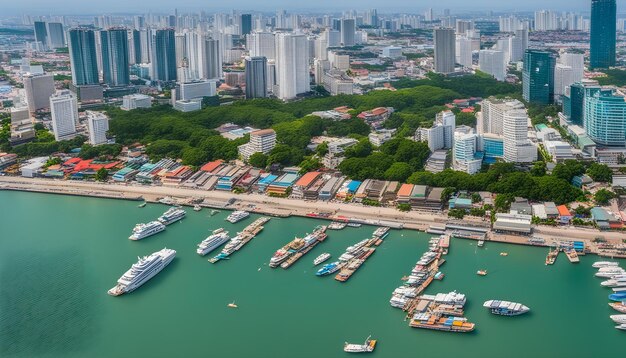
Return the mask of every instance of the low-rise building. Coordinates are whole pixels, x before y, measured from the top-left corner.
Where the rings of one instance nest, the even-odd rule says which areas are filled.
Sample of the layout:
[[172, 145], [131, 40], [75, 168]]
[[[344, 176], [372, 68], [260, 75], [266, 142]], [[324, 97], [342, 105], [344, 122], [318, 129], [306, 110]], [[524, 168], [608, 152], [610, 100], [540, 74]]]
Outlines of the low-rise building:
[[531, 215], [515, 214], [500, 213], [496, 213], [496, 220], [493, 226], [493, 230], [497, 232], [520, 234], [526, 235], [530, 234], [532, 229], [531, 225], [532, 217]]
[[150, 108], [152, 105], [152, 97], [147, 95], [139, 94], [133, 94], [129, 95], [123, 96], [123, 103], [120, 109], [127, 110], [131, 110], [139, 108]]
[[182, 112], [188, 112], [200, 110], [202, 105], [202, 101], [200, 100], [177, 100], [174, 104], [174, 109], [175, 109]]

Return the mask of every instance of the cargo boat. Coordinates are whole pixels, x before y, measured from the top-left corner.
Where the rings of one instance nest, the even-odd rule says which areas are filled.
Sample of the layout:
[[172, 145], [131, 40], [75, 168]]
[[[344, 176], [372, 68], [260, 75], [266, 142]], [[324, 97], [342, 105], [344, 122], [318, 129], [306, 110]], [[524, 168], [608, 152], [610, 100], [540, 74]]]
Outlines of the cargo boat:
[[556, 248], [555, 250], [550, 250], [546, 258], [545, 264], [548, 265], [553, 265], [555, 262], [559, 252]]
[[467, 318], [461, 317], [444, 317], [427, 313], [420, 313], [413, 314], [410, 324], [411, 327], [443, 331], [465, 333], [473, 331], [476, 325], [467, 321]]
[[351, 344], [347, 342], [344, 343], [344, 352], [351, 353], [366, 353], [373, 352], [375, 348], [377, 341], [371, 339], [371, 336], [368, 336], [368, 337], [362, 345], [356, 344]]

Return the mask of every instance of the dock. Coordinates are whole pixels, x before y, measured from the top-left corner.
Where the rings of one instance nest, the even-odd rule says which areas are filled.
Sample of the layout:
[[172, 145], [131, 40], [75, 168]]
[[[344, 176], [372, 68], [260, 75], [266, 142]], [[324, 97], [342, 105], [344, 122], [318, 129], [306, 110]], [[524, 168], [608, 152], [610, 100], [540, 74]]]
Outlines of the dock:
[[317, 240], [303, 250], [298, 252], [294, 254], [290, 257], [284, 262], [280, 265], [281, 268], [286, 269], [288, 268], [309, 252], [316, 246], [327, 238], [327, 234], [323, 233], [319, 235]]
[[390, 227], [380, 227], [374, 231], [372, 237], [359, 251], [355, 256], [355, 257], [347, 261], [343, 266], [339, 273], [335, 276], [335, 280], [342, 282], [348, 281], [352, 276], [365, 262], [376, 250], [376, 247], [382, 244], [390, 229]]
[[[263, 225], [271, 219], [268, 217], [261, 217], [248, 226], [238, 235], [241, 239], [241, 243], [236, 247], [235, 251], [238, 251], [242, 248], [260, 233], [264, 229]], [[226, 254], [223, 250], [221, 253], [212, 258], [207, 261], [214, 263], [224, 259], [229, 259], [229, 257], [234, 252]]]

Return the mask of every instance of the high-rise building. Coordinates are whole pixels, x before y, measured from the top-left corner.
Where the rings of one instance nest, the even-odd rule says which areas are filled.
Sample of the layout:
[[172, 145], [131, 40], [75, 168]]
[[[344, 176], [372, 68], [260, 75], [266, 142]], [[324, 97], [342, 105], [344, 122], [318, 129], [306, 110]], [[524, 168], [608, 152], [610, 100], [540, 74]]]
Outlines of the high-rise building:
[[58, 92], [54, 95], [50, 97], [50, 106], [53, 131], [56, 141], [72, 138], [76, 133], [76, 126], [78, 122], [78, 106], [76, 97], [68, 90]]
[[591, 0], [591, 17], [590, 40], [590, 68], [607, 68], [615, 65], [616, 57], [616, 0]]
[[472, 68], [473, 64], [473, 48], [472, 44], [473, 40], [464, 36], [456, 36], [456, 62], [467, 68]]
[[131, 38], [129, 48], [132, 48], [132, 52], [133, 56], [129, 58], [131, 62], [135, 64], [139, 64], [143, 63], [142, 59], [142, 55], [141, 32], [138, 30], [131, 30], [130, 33]]
[[528, 30], [527, 28], [525, 28], [521, 29], [515, 30], [515, 37], [519, 38], [521, 41], [521, 46], [522, 56], [528, 48], [529, 39]]
[[523, 72], [523, 96], [526, 101], [533, 103], [544, 104], [548, 104], [552, 103], [554, 94], [554, 72], [556, 61], [554, 54], [552, 52], [537, 50], [527, 50], [524, 57]]
[[94, 30], [86, 28], [74, 28], [69, 31], [69, 48], [71, 64], [72, 81], [75, 86], [88, 85], [99, 84], [98, 67], [98, 63], [96, 51], [96, 44]]
[[130, 84], [129, 54], [128, 41], [128, 31], [124, 28], [110, 28], [105, 31], [100, 31], [102, 51], [102, 59], [103, 77], [104, 83], [110, 86], [126, 86]]
[[572, 74], [574, 82], [578, 82], [582, 80], [584, 76], [584, 54], [580, 53], [564, 53], [559, 56], [559, 62], [564, 65], [572, 68]]
[[63, 25], [62, 23], [54, 22], [48, 22], [47, 25], [48, 41], [47, 45], [49, 49], [55, 49], [65, 47], [65, 39]]
[[521, 61], [523, 58], [524, 53], [525, 49], [523, 49], [523, 46], [522, 39], [516, 36], [513, 36], [508, 38], [509, 43], [508, 46], [510, 52], [509, 53], [509, 61], [512, 62], [516, 62], [514, 63]]
[[276, 46], [275, 43], [275, 35], [270, 32], [252, 32], [247, 38], [247, 45], [250, 52], [250, 57], [266, 57], [268, 61], [276, 58], [275, 51]]
[[434, 29], [434, 50], [435, 72], [446, 74], [453, 73], [455, 70], [456, 55], [455, 50], [455, 34], [453, 29], [443, 28]]
[[524, 110], [525, 107], [523, 103], [517, 100], [507, 99], [497, 99], [493, 97], [490, 97], [482, 101], [481, 106], [481, 112], [478, 113], [477, 118], [477, 133], [482, 134], [488, 133], [503, 136], [504, 116], [506, 112], [514, 110]]
[[590, 96], [601, 91], [603, 89], [598, 85], [597, 81], [589, 80], [583, 80], [583, 81], [572, 84], [566, 92], [566, 96], [564, 99], [564, 114], [568, 117], [571, 123], [582, 127], [584, 123], [584, 111], [585, 97], [589, 95]]
[[575, 82], [573, 76], [573, 70], [570, 66], [566, 66], [562, 64], [556, 64], [555, 68], [554, 81], [554, 96], [555, 100], [559, 100], [561, 96], [565, 94], [567, 88]]
[[479, 66], [480, 70], [484, 72], [493, 76], [496, 80], [500, 81], [504, 81], [506, 77], [506, 67], [504, 55], [504, 51], [486, 50], [481, 50], [479, 53]]
[[211, 38], [204, 38], [201, 42], [201, 67], [200, 65], [201, 73], [201, 78], [208, 79], [217, 79], [222, 77], [222, 52], [219, 40]]
[[245, 76], [246, 86], [245, 93], [247, 99], [256, 98], [262, 98], [267, 97], [267, 59], [264, 57], [248, 57], [245, 61]]
[[278, 98], [285, 100], [294, 98], [299, 94], [305, 93], [310, 91], [309, 52], [309, 44], [306, 36], [297, 34], [279, 33], [276, 38], [276, 65], [277, 91], [274, 91]]
[[101, 112], [86, 111], [87, 117], [87, 124], [89, 136], [89, 143], [95, 146], [96, 145], [107, 143], [107, 138], [106, 134], [109, 129], [109, 118]]
[[455, 131], [454, 136], [453, 159], [453, 166], [454, 170], [461, 171], [471, 174], [479, 172], [482, 166], [482, 157], [476, 157], [478, 137], [474, 132], [472, 128], [463, 126], [464, 128], [459, 128]]
[[241, 28], [240, 26], [241, 31], [241, 35], [245, 36], [246, 35], [250, 34], [252, 29], [252, 15], [250, 14], [242, 14], [241, 17]]
[[276, 132], [272, 129], [265, 129], [256, 131], [250, 133], [250, 139], [249, 143], [239, 146], [238, 149], [240, 156], [246, 161], [255, 153], [261, 153], [266, 154], [270, 153], [276, 144]]
[[177, 69], [175, 43], [175, 31], [171, 28], [157, 30], [154, 37], [152, 63], [153, 68], [152, 73], [152, 79], [154, 80], [168, 82], [177, 80]]
[[588, 136], [599, 145], [606, 146], [615, 146], [624, 147], [626, 144], [626, 102], [623, 96], [612, 93], [612, 91], [599, 91], [592, 95], [585, 96], [584, 113], [584, 127]]
[[347, 47], [356, 45], [355, 38], [355, 34], [356, 30], [355, 19], [341, 19], [341, 42], [342, 46]]
[[504, 112], [503, 124], [504, 161], [508, 162], [517, 163], [531, 163], [537, 160], [537, 148], [528, 138], [528, 129], [529, 119], [525, 109], [515, 109]]
[[30, 112], [34, 112], [40, 109], [49, 108], [49, 99], [55, 92], [55, 88], [53, 75], [47, 74], [36, 75], [28, 74], [23, 76], [23, 82], [26, 95], [26, 99], [28, 106]]
[[35, 21], [34, 24], [35, 41], [41, 43], [41, 45], [43, 50], [47, 49], [48, 41], [48, 35], [46, 23], [42, 21]]

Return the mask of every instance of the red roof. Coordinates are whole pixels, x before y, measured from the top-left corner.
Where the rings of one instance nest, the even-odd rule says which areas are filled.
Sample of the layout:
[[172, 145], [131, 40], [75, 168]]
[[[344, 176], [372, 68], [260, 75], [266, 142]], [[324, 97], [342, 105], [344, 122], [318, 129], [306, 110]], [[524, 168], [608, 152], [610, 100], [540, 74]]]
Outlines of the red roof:
[[387, 108], [381, 107], [377, 107], [379, 108], [375, 108], [370, 112], [375, 115], [380, 115], [386, 113], [387, 113]]
[[119, 164], [119, 162], [100, 163], [94, 164], [92, 163], [94, 159], [89, 159], [91, 160], [81, 160], [73, 169], [74, 172], [79, 172], [87, 169], [98, 170], [102, 168], [104, 168], [108, 170], [112, 168], [113, 168]]
[[78, 157], [74, 157], [76, 158], [72, 158], [63, 163], [63, 165], [68, 166], [75, 164], [81, 161], [82, 161], [82, 159]]
[[211, 172], [221, 165], [223, 162], [223, 160], [217, 160], [204, 164], [201, 168], [202, 171]]
[[399, 190], [397, 194], [397, 196], [410, 196], [414, 186], [413, 184], [403, 184]]
[[453, 100], [453, 103], [463, 103], [468, 102], [468, 99], [457, 99]]
[[468, 107], [470, 108], [466, 108], [462, 110], [461, 111], [461, 112], [466, 113], [472, 113], [474, 112], [474, 108], [472, 107]]
[[565, 205], [556, 206], [559, 213], [559, 216], [572, 216], [570, 212]]
[[309, 172], [305, 174], [294, 184], [297, 186], [307, 187], [322, 173], [318, 172]]

